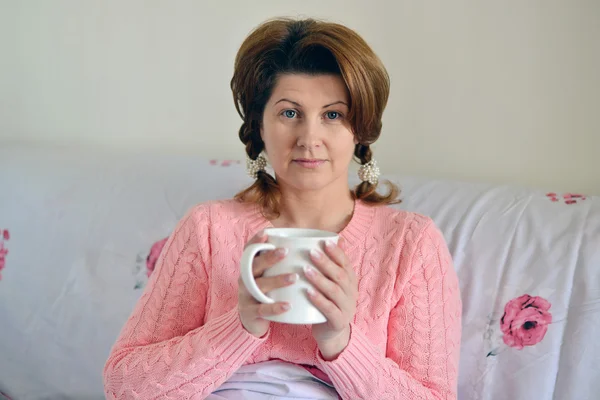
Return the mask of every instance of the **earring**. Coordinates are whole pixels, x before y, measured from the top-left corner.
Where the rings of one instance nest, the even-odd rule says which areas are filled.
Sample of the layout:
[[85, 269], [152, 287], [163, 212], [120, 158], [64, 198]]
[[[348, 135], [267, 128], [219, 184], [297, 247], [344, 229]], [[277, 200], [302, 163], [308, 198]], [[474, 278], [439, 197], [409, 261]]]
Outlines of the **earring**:
[[247, 154], [246, 159], [246, 167], [248, 175], [254, 179], [257, 179], [259, 171], [265, 171], [267, 163], [266, 159], [261, 153], [256, 160], [252, 160]]
[[372, 160], [367, 163], [362, 165], [361, 166], [358, 171], [358, 176], [361, 181], [370, 183], [371, 185], [375, 185], [378, 183], [378, 179], [380, 175], [380, 171], [375, 160]]

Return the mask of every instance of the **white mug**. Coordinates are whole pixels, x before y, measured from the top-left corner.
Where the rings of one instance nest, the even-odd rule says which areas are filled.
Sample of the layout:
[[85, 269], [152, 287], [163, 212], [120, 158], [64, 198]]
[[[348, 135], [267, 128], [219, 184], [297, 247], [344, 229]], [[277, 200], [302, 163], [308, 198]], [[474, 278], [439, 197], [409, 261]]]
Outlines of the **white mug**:
[[[257, 301], [267, 304], [278, 302], [288, 302], [291, 306], [290, 310], [278, 315], [263, 318], [271, 321], [292, 324], [317, 324], [327, 322], [326, 318], [312, 303], [307, 295], [307, 289], [312, 287], [304, 275], [303, 268], [306, 264], [314, 267], [309, 254], [311, 249], [318, 249], [322, 251], [325, 241], [330, 240], [337, 244], [338, 240], [338, 234], [321, 230], [294, 228], [270, 228], [265, 230], [268, 242], [249, 245], [244, 251], [240, 263], [240, 270], [242, 281], [249, 292]], [[288, 252], [285, 258], [264, 272], [265, 277], [294, 273], [298, 274], [298, 280], [290, 286], [275, 289], [266, 294], [261, 292], [253, 276], [252, 265], [254, 257], [261, 251], [272, 250], [277, 248], [287, 248]]]

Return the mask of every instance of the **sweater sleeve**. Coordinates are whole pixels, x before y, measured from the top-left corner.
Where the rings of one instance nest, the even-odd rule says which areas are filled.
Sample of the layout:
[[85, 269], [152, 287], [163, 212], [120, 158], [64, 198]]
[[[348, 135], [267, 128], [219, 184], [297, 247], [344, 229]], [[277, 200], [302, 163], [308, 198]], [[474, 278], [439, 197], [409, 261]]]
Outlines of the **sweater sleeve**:
[[438, 399], [455, 400], [457, 396], [457, 383], [461, 325], [461, 303], [458, 281], [448, 249], [440, 231], [430, 222], [421, 235], [410, 259], [409, 276], [403, 288], [403, 294], [390, 313], [386, 354], [382, 354], [358, 327], [352, 325], [351, 338], [348, 345], [338, 358], [329, 362], [325, 361], [318, 355], [320, 366], [331, 378], [342, 399]]
[[112, 399], [205, 398], [238, 369], [266, 338], [258, 339], [247, 332], [240, 323], [237, 307], [206, 323], [204, 319], [208, 289], [207, 263], [209, 251], [210, 218], [209, 206], [202, 205], [195, 208], [182, 219], [165, 245], [148, 285], [123, 329], [113, 348], [104, 368], [104, 386], [107, 399]]

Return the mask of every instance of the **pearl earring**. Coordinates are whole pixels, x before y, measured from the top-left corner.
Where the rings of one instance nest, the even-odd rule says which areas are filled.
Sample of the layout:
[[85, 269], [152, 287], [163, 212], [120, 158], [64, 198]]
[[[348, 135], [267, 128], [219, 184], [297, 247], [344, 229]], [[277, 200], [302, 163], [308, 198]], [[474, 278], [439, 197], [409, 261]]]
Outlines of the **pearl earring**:
[[265, 171], [267, 163], [266, 159], [261, 153], [256, 160], [251, 159], [247, 154], [246, 159], [246, 167], [248, 175], [253, 179], [257, 179], [259, 171]]
[[375, 160], [372, 160], [367, 163], [362, 165], [361, 166], [358, 171], [358, 176], [361, 181], [370, 183], [371, 185], [375, 185], [378, 183], [378, 179], [380, 175], [380, 171]]

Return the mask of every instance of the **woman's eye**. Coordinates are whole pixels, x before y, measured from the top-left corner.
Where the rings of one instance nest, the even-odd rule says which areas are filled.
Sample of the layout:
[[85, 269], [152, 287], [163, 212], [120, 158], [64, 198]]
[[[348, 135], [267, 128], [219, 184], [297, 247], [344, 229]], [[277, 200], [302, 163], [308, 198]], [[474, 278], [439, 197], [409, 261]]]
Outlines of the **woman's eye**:
[[338, 112], [332, 111], [330, 111], [326, 113], [326, 117], [331, 120], [333, 120], [337, 119], [341, 116]]
[[295, 117], [296, 117], [296, 111], [292, 110], [285, 110], [283, 114], [286, 118], [290, 118], [291, 119]]

